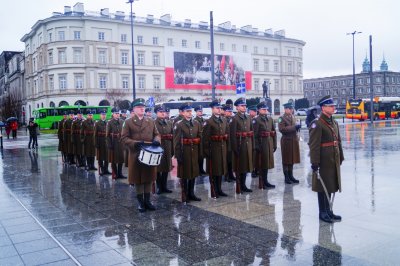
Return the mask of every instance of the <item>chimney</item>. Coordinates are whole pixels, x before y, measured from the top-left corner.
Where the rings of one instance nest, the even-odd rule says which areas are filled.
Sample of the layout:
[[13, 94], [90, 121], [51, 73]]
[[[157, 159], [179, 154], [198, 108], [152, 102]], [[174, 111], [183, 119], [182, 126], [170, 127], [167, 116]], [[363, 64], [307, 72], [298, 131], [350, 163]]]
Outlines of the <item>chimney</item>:
[[105, 17], [109, 17], [109, 8], [105, 8], [101, 9], [100, 14], [101, 12], [101, 15]]
[[71, 6], [64, 6], [64, 14], [66, 15], [70, 15], [72, 12]]
[[83, 14], [84, 12], [84, 4], [79, 2], [77, 2], [73, 7], [73, 11], [78, 14]]

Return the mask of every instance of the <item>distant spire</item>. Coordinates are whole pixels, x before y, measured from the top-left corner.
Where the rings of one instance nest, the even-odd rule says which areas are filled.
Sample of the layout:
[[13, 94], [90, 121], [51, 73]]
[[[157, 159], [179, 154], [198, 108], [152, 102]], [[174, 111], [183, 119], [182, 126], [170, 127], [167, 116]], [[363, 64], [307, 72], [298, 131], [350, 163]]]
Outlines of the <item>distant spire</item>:
[[368, 59], [367, 54], [366, 55], [366, 56], [362, 65], [362, 73], [368, 73], [370, 70], [370, 63]]
[[388, 65], [386, 61], [385, 60], [385, 56], [383, 52], [383, 58], [382, 62], [380, 66], [380, 71], [388, 71]]

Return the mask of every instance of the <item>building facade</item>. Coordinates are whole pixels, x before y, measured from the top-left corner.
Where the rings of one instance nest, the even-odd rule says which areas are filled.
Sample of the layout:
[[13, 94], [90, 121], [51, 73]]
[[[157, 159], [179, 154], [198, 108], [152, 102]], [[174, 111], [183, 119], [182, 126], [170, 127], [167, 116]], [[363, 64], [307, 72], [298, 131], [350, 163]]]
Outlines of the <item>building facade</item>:
[[[315, 105], [323, 96], [328, 95], [332, 96], [338, 108], [346, 108], [346, 101], [353, 98], [353, 74], [347, 75], [308, 79], [304, 79], [304, 97], [308, 99], [311, 105]], [[374, 96], [400, 96], [400, 72], [389, 71], [386, 61], [383, 59], [379, 70], [373, 72], [373, 90]], [[356, 82], [355, 91], [356, 99], [369, 98], [370, 96], [370, 63], [366, 57], [362, 65], [362, 73], [356, 73], [355, 78]]]
[[[97, 12], [85, 11], [83, 4], [77, 3], [73, 8], [65, 7], [64, 13], [54, 13], [51, 17], [38, 21], [27, 34], [20, 40], [25, 43], [25, 83], [27, 99], [26, 109], [30, 115], [35, 108], [78, 104], [85, 105], [98, 105], [113, 104], [114, 101], [123, 99], [131, 101], [133, 91], [130, 16], [120, 11], [111, 14], [107, 8]], [[170, 14], [155, 19], [151, 14], [144, 18], [134, 15], [134, 43], [135, 85], [136, 97], [146, 98], [153, 96], [158, 101], [177, 100], [181, 97], [191, 97], [197, 100], [211, 99], [210, 38], [210, 27], [207, 22], [193, 23], [189, 20], [182, 22], [172, 21]], [[303, 97], [303, 48], [306, 42], [285, 37], [285, 32], [268, 30], [261, 32], [251, 26], [237, 28], [229, 22], [214, 27], [216, 95], [223, 100], [236, 97], [236, 83], [245, 81], [247, 90], [246, 97], [262, 97], [262, 84], [265, 80], [269, 86], [269, 94], [275, 113], [280, 113], [284, 102]]]

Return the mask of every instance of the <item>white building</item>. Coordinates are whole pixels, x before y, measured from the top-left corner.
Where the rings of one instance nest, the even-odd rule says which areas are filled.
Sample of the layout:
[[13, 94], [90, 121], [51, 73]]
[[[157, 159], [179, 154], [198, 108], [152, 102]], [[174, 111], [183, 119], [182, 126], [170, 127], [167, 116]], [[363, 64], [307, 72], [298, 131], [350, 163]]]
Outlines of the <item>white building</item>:
[[[50, 17], [39, 21], [21, 39], [25, 44], [25, 71], [27, 102], [26, 109], [29, 117], [34, 108], [77, 104], [86, 105], [103, 105], [122, 98], [132, 100], [132, 65], [130, 16], [120, 11], [111, 14], [107, 8], [97, 12], [85, 11], [82, 3], [78, 3], [72, 8], [67, 6], [63, 13], [55, 13]], [[207, 22], [193, 23], [189, 20], [182, 22], [172, 21], [169, 14], [157, 19], [150, 15], [145, 18], [134, 16], [134, 44], [136, 96], [145, 98], [152, 96], [161, 101], [190, 97], [200, 100], [211, 98], [210, 72], [210, 28]], [[273, 32], [271, 29], [261, 32], [249, 25], [239, 28], [227, 22], [214, 27], [215, 60], [217, 81], [217, 97], [223, 100], [236, 98], [235, 84], [245, 78], [248, 97], [262, 97], [262, 84], [265, 80], [270, 86], [270, 95], [275, 113], [280, 113], [284, 102], [303, 97], [302, 72], [302, 52], [305, 41], [286, 38], [284, 30]]]

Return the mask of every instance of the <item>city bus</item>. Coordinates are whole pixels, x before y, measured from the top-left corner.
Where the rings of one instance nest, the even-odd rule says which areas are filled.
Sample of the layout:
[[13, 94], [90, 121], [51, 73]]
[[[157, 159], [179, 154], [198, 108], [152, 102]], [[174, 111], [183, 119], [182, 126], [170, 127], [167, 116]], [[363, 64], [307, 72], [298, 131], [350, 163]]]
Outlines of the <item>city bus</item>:
[[[400, 116], [400, 97], [375, 97], [373, 100], [373, 107], [374, 111], [373, 116], [374, 120], [394, 118], [392, 119], [398, 119]], [[359, 121], [363, 121], [370, 118], [370, 99], [359, 99], [357, 100], [351, 100], [347, 101], [346, 108], [346, 118], [351, 119], [358, 119]]]
[[61, 121], [65, 112], [69, 113], [70, 111], [74, 112], [80, 110], [84, 116], [90, 111], [92, 111], [94, 120], [99, 120], [101, 111], [105, 109], [107, 119], [111, 119], [111, 106], [64, 106], [60, 107], [41, 108], [33, 110], [33, 116], [36, 122], [40, 128], [47, 128], [54, 129], [58, 128], [58, 122]]

